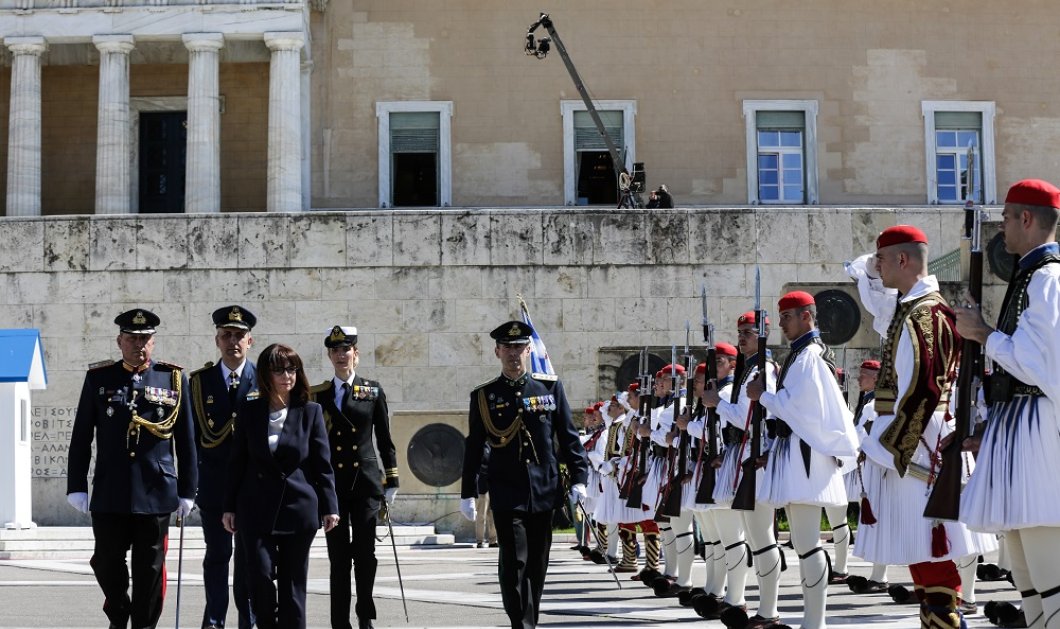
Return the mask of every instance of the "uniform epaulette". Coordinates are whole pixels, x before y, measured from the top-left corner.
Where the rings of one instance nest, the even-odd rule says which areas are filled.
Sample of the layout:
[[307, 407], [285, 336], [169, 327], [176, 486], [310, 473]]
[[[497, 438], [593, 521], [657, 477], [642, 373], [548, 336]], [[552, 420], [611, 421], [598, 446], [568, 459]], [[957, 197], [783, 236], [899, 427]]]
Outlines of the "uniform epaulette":
[[194, 371], [189, 374], [189, 377], [193, 377], [212, 368], [215, 364], [211, 361], [207, 361], [203, 367]]
[[320, 384], [312, 386], [310, 390], [311, 394], [315, 394], [320, 393], [328, 389], [331, 384], [331, 381], [326, 381]]
[[474, 387], [473, 391], [480, 389], [490, 384], [499, 380], [500, 376], [495, 377], [490, 379]]
[[536, 373], [532, 373], [530, 377], [536, 380], [543, 381], [554, 382], [558, 380], [558, 376], [554, 374]]
[[162, 361], [153, 361], [153, 365], [154, 364], [160, 367], [167, 368], [176, 371], [182, 371], [184, 368], [180, 365], [168, 362]]
[[93, 370], [113, 365], [116, 361], [109, 359], [95, 362], [88, 365], [88, 370]]

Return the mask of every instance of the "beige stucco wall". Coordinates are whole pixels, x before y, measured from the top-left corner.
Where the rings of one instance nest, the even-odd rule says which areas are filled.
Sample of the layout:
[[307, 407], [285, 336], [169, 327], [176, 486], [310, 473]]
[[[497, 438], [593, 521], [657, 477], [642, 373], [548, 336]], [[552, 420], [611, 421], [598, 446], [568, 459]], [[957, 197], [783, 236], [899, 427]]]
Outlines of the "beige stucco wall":
[[[49, 380], [48, 390], [33, 393], [35, 518], [42, 523], [71, 523], [74, 515], [65, 505], [65, 450], [87, 364], [118, 357], [113, 316], [131, 307], [146, 307], [161, 316], [154, 357], [194, 368], [216, 358], [210, 312], [233, 302], [253, 310], [260, 320], [254, 332], [257, 351], [278, 340], [293, 345], [305, 358], [311, 381], [320, 382], [330, 373], [322, 342], [326, 330], [339, 323], [358, 326], [363, 375], [381, 380], [394, 411], [464, 410], [469, 390], [498, 371], [488, 330], [518, 314], [516, 295], [523, 294], [575, 408], [612, 393], [616, 353], [601, 349], [630, 347], [683, 345], [685, 320], [699, 321], [698, 283], [706, 282], [719, 340], [734, 341], [734, 319], [752, 305], [755, 260], [761, 263], [763, 302], [772, 311], [782, 290], [794, 282], [846, 282], [841, 262], [871, 249], [877, 232], [900, 221], [924, 227], [939, 254], [957, 247], [960, 211], [932, 209], [717, 209], [616, 212], [562, 209], [268, 214], [0, 219], [0, 232], [8, 245], [0, 249], [0, 319], [5, 327], [41, 329]], [[838, 358], [849, 369], [877, 344], [870, 336], [864, 347], [837, 347]], [[989, 273], [991, 305], [1001, 288]]]

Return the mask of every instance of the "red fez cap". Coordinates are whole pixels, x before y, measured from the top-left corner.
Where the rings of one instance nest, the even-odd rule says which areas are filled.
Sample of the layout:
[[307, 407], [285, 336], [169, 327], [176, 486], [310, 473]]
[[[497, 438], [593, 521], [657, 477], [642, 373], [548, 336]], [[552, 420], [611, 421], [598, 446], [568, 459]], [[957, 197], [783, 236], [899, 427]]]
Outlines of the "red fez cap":
[[908, 243], [919, 243], [928, 244], [928, 239], [922, 230], [910, 225], [899, 225], [888, 228], [881, 232], [877, 239], [877, 250], [894, 245]]
[[[756, 315], [755, 311], [748, 311], [739, 316], [737, 322], [737, 326], [744, 325], [756, 325]], [[766, 325], [769, 325], [770, 321], [767, 315], [765, 321]]]
[[881, 366], [880, 361], [876, 360], [869, 359], [863, 361], [860, 366], [863, 369], [875, 370], [879, 370]]
[[593, 404], [593, 409], [598, 410], [602, 409], [604, 405], [604, 401], [598, 401]]
[[589, 415], [595, 414], [596, 410], [597, 410], [595, 406], [589, 406], [584, 409], [584, 414]]
[[633, 382], [628, 385], [627, 390], [630, 393], [638, 393], [639, 395], [639, 390], [640, 386], [639, 382]]
[[668, 376], [675, 371], [679, 375], [683, 376], [687, 373], [685, 367], [679, 364], [669, 364], [664, 367], [658, 372], [657, 376]]
[[737, 355], [737, 349], [732, 345], [728, 343], [723, 342], [719, 342], [715, 344], [715, 350], [717, 355], [721, 355], [735, 358]]
[[705, 374], [706, 372], [706, 363], [699, 363], [696, 367], [694, 372], [696, 376], [697, 375]]
[[1011, 203], [1045, 207], [1060, 208], [1060, 189], [1048, 182], [1038, 179], [1026, 179], [1013, 184], [1010, 188], [1005, 199], [1005, 203]]
[[815, 304], [813, 296], [806, 292], [802, 291], [793, 291], [781, 297], [778, 303], [778, 310], [783, 311], [795, 308], [807, 306]]

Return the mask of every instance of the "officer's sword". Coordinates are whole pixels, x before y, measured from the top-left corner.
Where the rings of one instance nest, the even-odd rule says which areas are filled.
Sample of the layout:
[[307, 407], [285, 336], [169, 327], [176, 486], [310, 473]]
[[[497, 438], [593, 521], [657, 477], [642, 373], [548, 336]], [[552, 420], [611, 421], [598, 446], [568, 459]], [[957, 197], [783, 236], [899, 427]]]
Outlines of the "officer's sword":
[[384, 497], [382, 508], [382, 515], [387, 524], [395, 561], [395, 565], [398, 579], [406, 622], [409, 623], [409, 618], [406, 599], [404, 590], [395, 538], [388, 504]]
[[175, 623], [176, 629], [180, 628], [179, 618], [180, 616], [180, 607], [182, 572], [182, 565], [184, 534], [184, 518], [178, 515], [177, 520], [177, 524], [179, 528], [178, 565], [177, 583], [175, 607]]
[[582, 515], [585, 528], [589, 529], [598, 547], [604, 548], [603, 555], [611, 573], [619, 589], [623, 589], [621, 582], [618, 578], [610, 558], [607, 553], [607, 549], [601, 542], [599, 538], [599, 534], [596, 530], [595, 523], [590, 524], [590, 520], [580, 500], [576, 504]]

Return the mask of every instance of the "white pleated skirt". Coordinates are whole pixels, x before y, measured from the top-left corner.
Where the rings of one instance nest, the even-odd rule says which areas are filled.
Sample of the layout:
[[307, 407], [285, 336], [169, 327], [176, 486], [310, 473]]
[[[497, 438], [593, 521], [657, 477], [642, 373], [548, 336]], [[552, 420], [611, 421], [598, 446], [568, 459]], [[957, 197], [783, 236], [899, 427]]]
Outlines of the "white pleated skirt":
[[990, 408], [974, 471], [962, 494], [960, 517], [972, 530], [994, 533], [1015, 529], [1040, 526], [1060, 527], [1060, 411], [1055, 402], [1046, 397], [1016, 396], [1011, 402], [994, 404]]
[[740, 462], [740, 448], [739, 443], [725, 448], [720, 468], [716, 471], [717, 475], [715, 488], [713, 497], [716, 504], [731, 505], [735, 491], [734, 485], [737, 481], [737, 472]]
[[603, 487], [603, 492], [597, 503], [594, 515], [596, 521], [607, 524], [616, 524], [637, 522], [644, 519], [643, 511], [627, 508], [625, 499], [619, 498], [619, 485], [612, 477], [604, 476], [602, 481]]
[[820, 506], [839, 506], [847, 504], [846, 490], [840, 470], [834, 457], [822, 455], [810, 449], [809, 455], [810, 467], [807, 475], [798, 437], [777, 437], [770, 451], [767, 464], [758, 482], [758, 500], [774, 508], [780, 508], [793, 503]]

